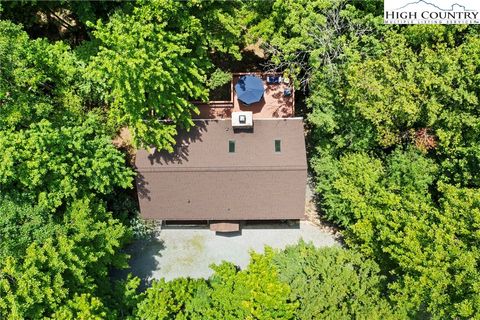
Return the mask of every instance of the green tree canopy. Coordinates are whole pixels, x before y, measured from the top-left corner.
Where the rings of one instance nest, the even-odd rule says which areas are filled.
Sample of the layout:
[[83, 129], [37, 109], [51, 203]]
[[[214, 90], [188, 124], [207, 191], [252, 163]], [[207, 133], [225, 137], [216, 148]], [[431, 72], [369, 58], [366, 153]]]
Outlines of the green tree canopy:
[[[477, 248], [474, 243], [476, 219], [479, 160], [478, 106], [480, 85], [478, 75], [480, 39], [477, 25], [427, 25], [399, 26], [382, 24], [382, 5], [377, 1], [331, 1], [295, 2], [279, 0], [267, 5], [252, 21], [251, 34], [261, 36], [276, 68], [292, 73], [307, 91], [309, 138], [312, 153], [311, 164], [315, 172], [320, 212], [328, 218], [344, 227], [347, 244], [377, 262], [389, 285], [386, 292], [399, 308], [407, 311], [410, 317], [467, 318], [478, 316], [477, 304], [478, 296], [477, 289], [472, 279], [478, 276], [474, 267], [478, 262]], [[474, 200], [466, 200], [467, 195]]]
[[290, 298], [290, 289], [288, 285], [279, 281], [278, 274], [272, 260], [275, 252], [267, 248], [265, 255], [251, 253], [251, 262], [245, 270], [238, 270], [233, 264], [225, 262], [216, 266], [212, 266], [215, 272], [209, 280], [176, 279], [167, 283], [163, 280], [157, 281], [147, 290], [138, 306], [137, 316], [146, 319], [222, 319], [230, 320], [239, 319], [292, 319], [298, 306], [297, 302]]
[[[323, 196], [324, 209], [327, 215], [345, 225], [348, 245], [376, 260], [383, 272], [388, 275], [390, 296], [402, 310], [407, 310], [411, 316], [430, 316], [434, 318], [468, 318], [479, 312], [476, 308], [479, 295], [473, 280], [479, 276], [475, 266], [480, 260], [480, 256], [476, 242], [476, 227], [480, 218], [478, 211], [478, 189], [464, 189], [441, 183], [435, 184], [435, 177], [439, 166], [411, 147], [407, 152], [397, 150], [383, 162], [363, 154], [346, 155], [339, 160], [316, 162], [316, 169], [319, 174], [319, 190]], [[431, 196], [432, 187], [437, 191]]]
[[[73, 202], [68, 208], [59, 226], [50, 236], [36, 238], [33, 230], [29, 231], [34, 238], [23, 254], [17, 253], [17, 257], [7, 255], [0, 257], [0, 317], [9, 319], [30, 318], [40, 318], [51, 315], [57, 311], [61, 314], [65, 314], [65, 308], [73, 304], [72, 310], [77, 314], [87, 311], [79, 304], [89, 300], [93, 309], [100, 308], [101, 303], [95, 296], [100, 285], [104, 286], [106, 281], [110, 281], [108, 273], [109, 268], [112, 264], [120, 267], [126, 264], [125, 255], [117, 255], [117, 250], [121, 247], [127, 233], [126, 228], [108, 212], [104, 209], [104, 205], [86, 198]], [[3, 254], [8, 248], [9, 244], [2, 241], [0, 247]]]
[[198, 112], [192, 101], [197, 100], [205, 101], [208, 96], [207, 76], [213, 67], [209, 55], [212, 51], [230, 53], [238, 56], [237, 39], [242, 29], [234, 23], [233, 16], [236, 2], [217, 2], [213, 1], [195, 2], [166, 1], [142, 2], [130, 12], [118, 12], [105, 23], [99, 21], [96, 25], [93, 33], [99, 44], [98, 53], [92, 57], [87, 74], [96, 82], [109, 106], [109, 120], [117, 127], [128, 126], [133, 134], [135, 142], [140, 145], [153, 146], [171, 151], [178, 127], [189, 128], [193, 125], [191, 115]]
[[79, 81], [83, 65], [68, 48], [68, 46], [60, 42], [50, 44], [45, 39], [31, 40], [21, 27], [8, 21], [0, 21], [0, 103], [3, 107], [0, 116], [0, 129], [26, 129], [29, 125], [44, 119], [57, 123], [64, 123], [72, 118], [76, 118], [82, 114], [83, 107], [83, 81]]
[[290, 246], [276, 254], [274, 262], [278, 270], [281, 281], [290, 284], [292, 300], [300, 301], [299, 308], [295, 314], [295, 319], [399, 319], [405, 316], [391, 310], [394, 308], [382, 296], [386, 284], [385, 277], [380, 274], [380, 268], [373, 260], [363, 258], [360, 254], [353, 251], [340, 248], [316, 248], [311, 244], [301, 242], [297, 245]]
[[57, 127], [46, 119], [32, 125], [27, 129], [15, 131], [9, 130], [3, 130], [0, 139], [0, 181], [2, 192], [10, 194], [14, 197], [24, 197], [43, 206], [54, 209], [77, 198], [94, 194], [106, 194], [113, 191], [115, 187], [127, 188], [131, 186], [133, 174], [132, 170], [125, 167], [125, 160], [123, 155], [115, 149], [108, 137], [103, 134], [98, 117], [90, 114], [81, 125], [69, 125]]

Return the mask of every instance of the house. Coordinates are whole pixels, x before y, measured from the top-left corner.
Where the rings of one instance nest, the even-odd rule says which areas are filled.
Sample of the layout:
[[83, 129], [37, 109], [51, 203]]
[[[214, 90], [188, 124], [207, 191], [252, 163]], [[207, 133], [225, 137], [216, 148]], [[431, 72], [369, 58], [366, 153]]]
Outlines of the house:
[[[142, 217], [167, 221], [200, 221], [210, 223], [212, 230], [223, 231], [238, 230], [240, 221], [257, 220], [296, 220], [304, 218], [307, 167], [303, 123], [303, 118], [292, 117], [293, 110], [285, 110], [285, 106], [293, 109], [293, 97], [279, 96], [276, 91], [281, 92], [283, 88], [265, 83], [265, 95], [259, 103], [261, 109], [271, 109], [271, 113], [254, 112], [259, 107], [255, 105], [242, 106], [232, 101], [232, 106], [223, 106], [224, 110], [208, 111], [209, 119], [194, 119], [195, 125], [189, 132], [184, 131], [179, 133], [174, 153], [142, 150], [138, 150], [136, 157], [136, 164], [138, 175], [136, 180], [140, 207]], [[234, 81], [238, 81], [238, 77], [234, 77]]]

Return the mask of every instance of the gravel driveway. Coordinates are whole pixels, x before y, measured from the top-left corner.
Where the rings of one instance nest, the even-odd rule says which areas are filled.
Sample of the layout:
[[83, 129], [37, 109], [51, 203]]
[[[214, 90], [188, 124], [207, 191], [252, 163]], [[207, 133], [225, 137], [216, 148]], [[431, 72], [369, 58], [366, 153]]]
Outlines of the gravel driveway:
[[132, 256], [130, 263], [132, 273], [142, 279], [144, 284], [154, 279], [163, 278], [169, 280], [177, 277], [208, 278], [213, 272], [208, 266], [213, 263], [218, 264], [224, 260], [229, 261], [243, 268], [249, 263], [249, 251], [263, 252], [263, 248], [267, 245], [276, 248], [283, 248], [287, 245], [296, 243], [301, 239], [313, 243], [317, 246], [327, 246], [340, 245], [332, 234], [323, 231], [313, 224], [307, 221], [294, 224], [263, 224], [243, 227], [240, 233], [218, 235], [206, 228], [176, 228], [170, 227], [160, 230], [157, 237], [149, 241], [139, 241], [130, 247], [129, 252]]

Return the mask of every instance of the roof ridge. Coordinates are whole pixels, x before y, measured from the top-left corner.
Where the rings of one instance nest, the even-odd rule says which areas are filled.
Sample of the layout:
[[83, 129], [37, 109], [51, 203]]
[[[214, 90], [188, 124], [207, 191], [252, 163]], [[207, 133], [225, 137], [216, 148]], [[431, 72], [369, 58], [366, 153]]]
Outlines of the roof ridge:
[[149, 167], [139, 167], [135, 168], [144, 172], [166, 172], [173, 171], [196, 172], [206, 172], [210, 171], [214, 172], [229, 171], [296, 171], [300, 170], [302, 171], [307, 169], [307, 165], [298, 165], [294, 166], [290, 165], [286, 165], [284, 166], [234, 166], [212, 167], [208, 167], [204, 166], [200, 167], [171, 167], [167, 166]]

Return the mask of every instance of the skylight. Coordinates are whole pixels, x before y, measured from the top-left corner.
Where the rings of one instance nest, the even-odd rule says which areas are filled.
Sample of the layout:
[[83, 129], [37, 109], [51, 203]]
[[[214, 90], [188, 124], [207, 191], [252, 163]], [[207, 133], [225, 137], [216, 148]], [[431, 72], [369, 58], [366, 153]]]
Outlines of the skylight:
[[274, 146], [275, 148], [275, 152], [277, 153], [281, 152], [281, 140], [275, 140]]

